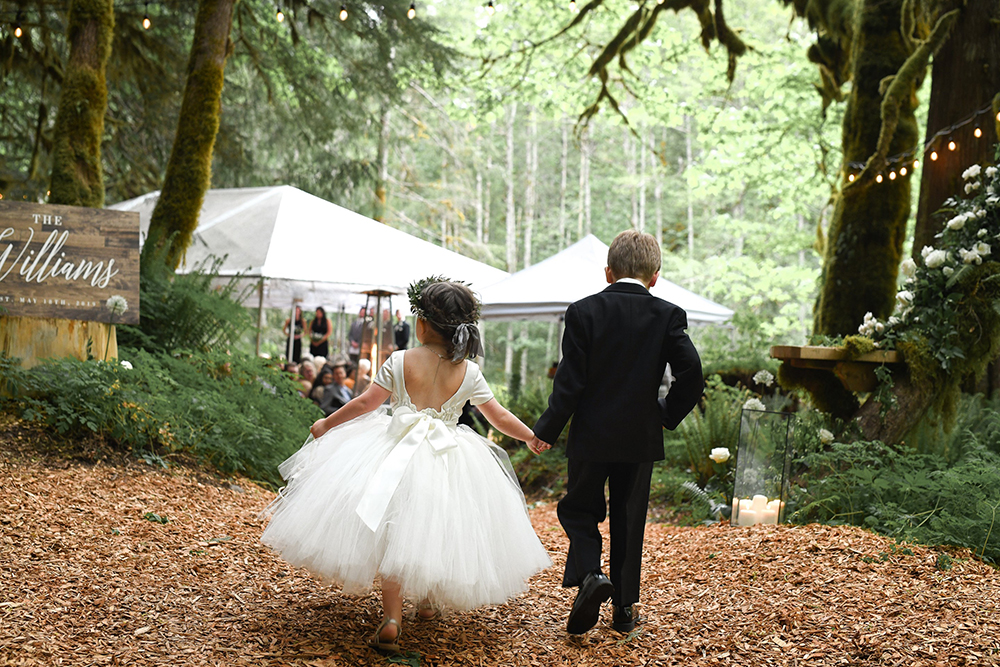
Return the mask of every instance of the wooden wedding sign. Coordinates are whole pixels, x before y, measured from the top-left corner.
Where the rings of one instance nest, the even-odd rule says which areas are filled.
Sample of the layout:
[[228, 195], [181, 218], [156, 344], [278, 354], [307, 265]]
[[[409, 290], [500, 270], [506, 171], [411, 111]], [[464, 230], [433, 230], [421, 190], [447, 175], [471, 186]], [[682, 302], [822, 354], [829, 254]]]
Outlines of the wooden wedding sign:
[[139, 214], [134, 212], [0, 201], [0, 307], [10, 316], [110, 322], [112, 315], [105, 305], [111, 295], [122, 295], [129, 306], [124, 314], [114, 316], [114, 323], [136, 324], [139, 320]]
[[[24, 366], [33, 366], [43, 358], [73, 356], [85, 359], [88, 350], [97, 359], [117, 357], [117, 342], [111, 324], [138, 324], [139, 317], [139, 213], [79, 207], [0, 201], [0, 347], [5, 354], [22, 359]], [[107, 300], [117, 294], [127, 301], [127, 311], [116, 315], [107, 308]]]

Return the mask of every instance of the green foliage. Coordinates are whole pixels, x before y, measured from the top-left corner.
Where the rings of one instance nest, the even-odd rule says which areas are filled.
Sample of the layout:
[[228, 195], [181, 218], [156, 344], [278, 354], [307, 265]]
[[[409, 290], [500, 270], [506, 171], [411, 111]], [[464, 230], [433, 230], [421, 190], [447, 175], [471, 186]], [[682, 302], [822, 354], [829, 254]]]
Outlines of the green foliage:
[[934, 545], [951, 545], [968, 548], [988, 562], [1000, 562], [1000, 539], [997, 528], [997, 516], [1000, 505], [1000, 457], [973, 436], [960, 459], [951, 467], [939, 456], [896, 449], [877, 442], [835, 443], [829, 451], [811, 454], [804, 459], [810, 473], [800, 478], [799, 494], [792, 501], [796, 508], [791, 517], [794, 522], [820, 521], [825, 523], [859, 525], [892, 537]]
[[[677, 430], [685, 447], [689, 464], [696, 485], [704, 490], [723, 491], [728, 499], [732, 496], [731, 479], [727, 490], [719, 485], [726, 477], [722, 471], [735, 462], [735, 450], [739, 439], [741, 407], [750, 395], [748, 390], [726, 386], [718, 376], [708, 376], [701, 410], [695, 409], [686, 417]], [[724, 448], [730, 450], [730, 460], [725, 464], [717, 464], [708, 457], [714, 448]], [[712, 481], [719, 482], [712, 486]]]
[[239, 303], [244, 294], [239, 293], [237, 277], [217, 288], [213, 284], [213, 275], [223, 260], [215, 259], [193, 268], [190, 273], [176, 275], [164, 260], [169, 247], [147, 243], [143, 249], [141, 261], [140, 290], [141, 313], [139, 326], [118, 325], [117, 340], [123, 346], [163, 352], [183, 349], [202, 351], [231, 348], [253, 324], [253, 314]]
[[[500, 443], [507, 451], [523, 490], [527, 496], [561, 494], [565, 487], [568, 471], [565, 449], [568, 426], [550, 449], [536, 456], [522, 443], [495, 432], [496, 436], [501, 438]], [[498, 401], [526, 424], [532, 425], [547, 407], [548, 392], [540, 386], [522, 387], [515, 396], [503, 389], [498, 389], [495, 393]]]
[[69, 358], [50, 361], [26, 370], [5, 358], [2, 377], [9, 404], [22, 418], [44, 423], [70, 439], [93, 433], [106, 437], [112, 444], [137, 454], [161, 452], [165, 458], [187, 453], [225, 473], [240, 473], [259, 481], [280, 484], [276, 466], [300, 447], [311, 423], [322, 416], [318, 408], [298, 395], [298, 386], [288, 376], [257, 358], [212, 351], [195, 354], [174, 354], [121, 347], [120, 354], [132, 364], [131, 370], [120, 364]]

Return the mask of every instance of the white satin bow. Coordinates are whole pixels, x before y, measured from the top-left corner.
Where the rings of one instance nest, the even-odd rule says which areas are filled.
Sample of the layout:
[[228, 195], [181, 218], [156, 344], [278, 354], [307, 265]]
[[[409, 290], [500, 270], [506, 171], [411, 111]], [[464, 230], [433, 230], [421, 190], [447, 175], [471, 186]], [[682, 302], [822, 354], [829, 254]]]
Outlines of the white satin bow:
[[425, 441], [440, 455], [457, 446], [456, 439], [442, 420], [422, 412], [417, 412], [408, 407], [401, 406], [396, 408], [388, 427], [388, 435], [400, 438], [374, 473], [356, 509], [357, 514], [373, 533], [381, 523], [387, 508], [413, 456]]

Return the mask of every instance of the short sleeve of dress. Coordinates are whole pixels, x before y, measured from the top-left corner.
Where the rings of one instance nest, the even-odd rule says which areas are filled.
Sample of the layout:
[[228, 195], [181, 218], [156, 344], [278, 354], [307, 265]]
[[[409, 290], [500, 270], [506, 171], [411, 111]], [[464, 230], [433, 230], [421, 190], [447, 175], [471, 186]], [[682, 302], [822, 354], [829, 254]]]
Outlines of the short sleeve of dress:
[[392, 353], [386, 360], [379, 369], [373, 381], [376, 384], [391, 392], [392, 392], [394, 387], [393, 378], [393, 369], [396, 353]]
[[475, 373], [475, 378], [471, 395], [469, 399], [472, 405], [480, 405], [488, 402], [494, 398], [494, 394], [489, 387], [480, 368], [476, 364]]

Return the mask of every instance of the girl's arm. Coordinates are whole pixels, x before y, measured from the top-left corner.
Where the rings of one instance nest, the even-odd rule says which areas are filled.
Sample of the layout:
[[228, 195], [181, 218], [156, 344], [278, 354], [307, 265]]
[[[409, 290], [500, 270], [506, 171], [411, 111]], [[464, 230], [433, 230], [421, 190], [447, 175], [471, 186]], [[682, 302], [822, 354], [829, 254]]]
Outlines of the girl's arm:
[[341, 408], [327, 417], [316, 421], [311, 428], [310, 431], [314, 438], [318, 438], [331, 429], [356, 417], [371, 412], [380, 406], [390, 396], [391, 392], [372, 382], [366, 391], [359, 396], [354, 398]]
[[477, 406], [490, 424], [506, 435], [521, 441], [530, 442], [534, 439], [534, 432], [505, 408], [494, 398]]

